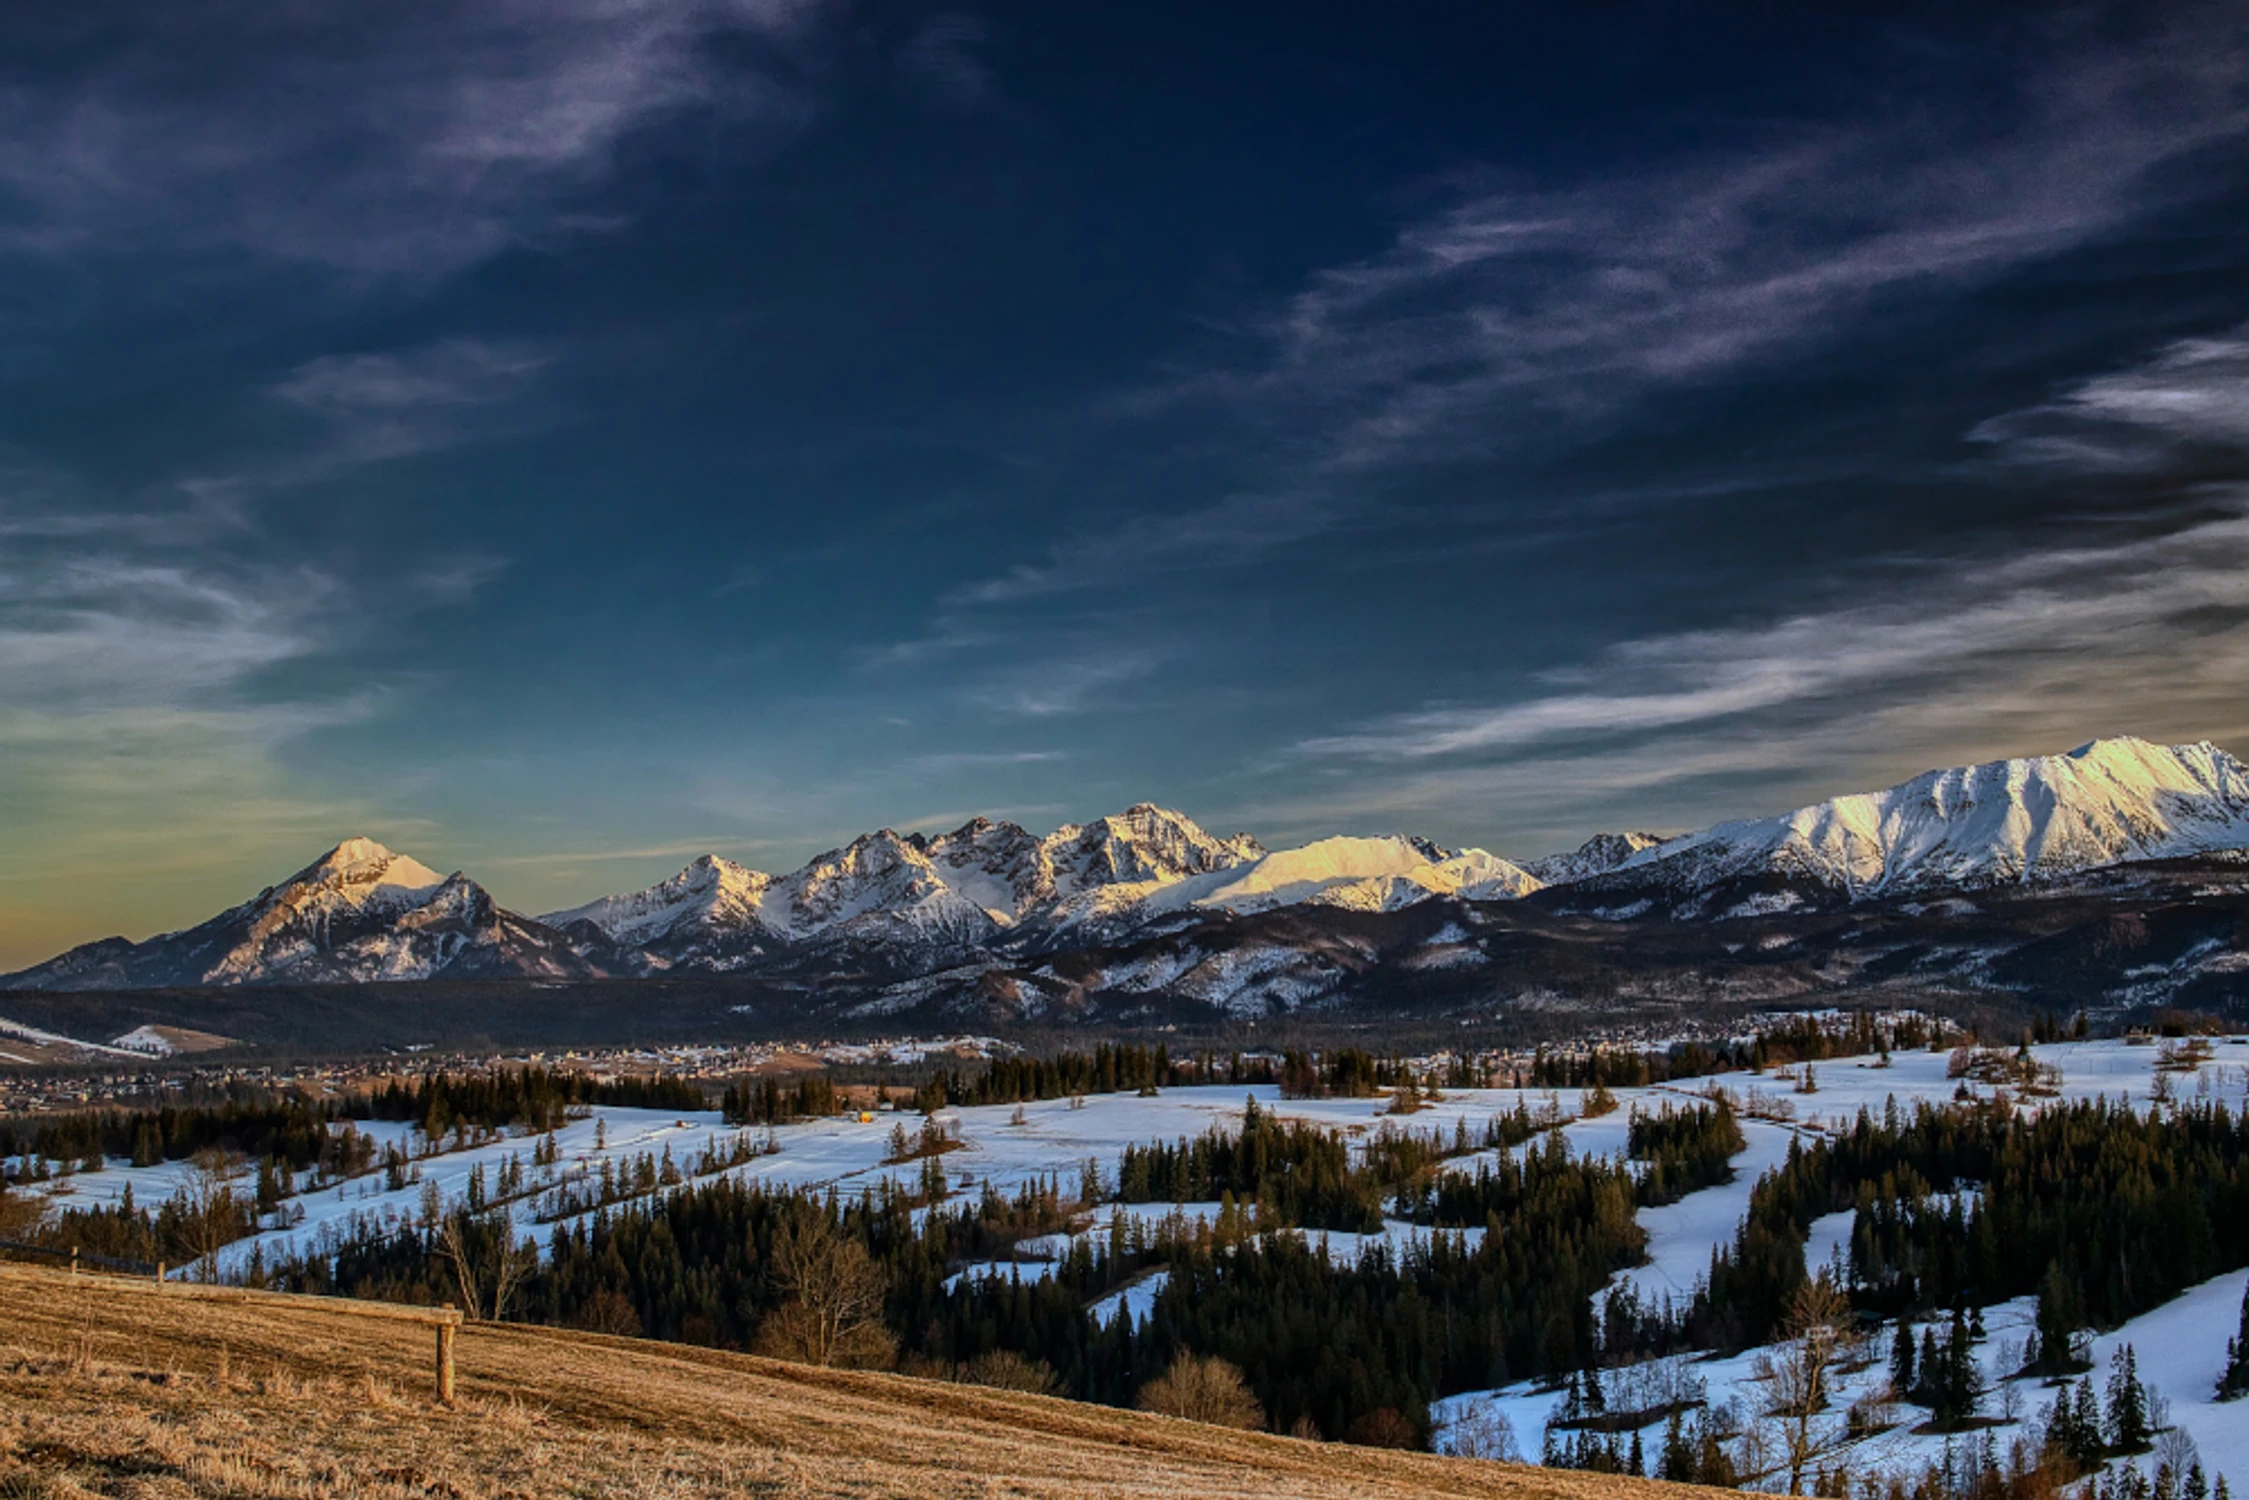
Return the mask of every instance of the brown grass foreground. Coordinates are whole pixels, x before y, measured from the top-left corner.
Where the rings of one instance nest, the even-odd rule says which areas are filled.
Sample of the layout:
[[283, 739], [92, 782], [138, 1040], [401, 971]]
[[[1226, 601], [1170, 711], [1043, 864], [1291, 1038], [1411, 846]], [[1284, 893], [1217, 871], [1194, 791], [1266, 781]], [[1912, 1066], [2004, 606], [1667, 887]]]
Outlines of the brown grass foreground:
[[902, 1377], [817, 1370], [709, 1350], [512, 1325], [471, 1325], [459, 1337], [461, 1406], [450, 1412], [432, 1400], [430, 1331], [301, 1302], [229, 1306], [175, 1295], [123, 1295], [99, 1277], [0, 1264], [0, 1497], [453, 1497], [462, 1500], [557, 1496], [1338, 1497], [1460, 1496], [1516, 1500], [1678, 1500], [1696, 1493], [1682, 1487], [1303, 1442], [1039, 1397]]

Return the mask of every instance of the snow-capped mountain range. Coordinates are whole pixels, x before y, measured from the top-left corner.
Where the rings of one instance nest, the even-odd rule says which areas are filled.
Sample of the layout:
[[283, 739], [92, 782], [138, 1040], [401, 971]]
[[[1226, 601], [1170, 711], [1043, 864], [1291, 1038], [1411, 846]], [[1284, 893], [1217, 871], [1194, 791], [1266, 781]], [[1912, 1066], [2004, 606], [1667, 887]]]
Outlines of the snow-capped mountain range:
[[737, 968], [765, 954], [810, 944], [865, 948], [904, 944], [956, 948], [991, 942], [1031, 923], [1054, 929], [1100, 922], [1182, 882], [1261, 862], [1266, 850], [1247, 834], [1217, 839], [1180, 814], [1144, 804], [1083, 826], [1070, 824], [1042, 838], [1012, 823], [981, 818], [933, 839], [884, 829], [817, 857], [793, 874], [777, 877], [710, 854], [653, 887], [549, 914], [541, 922], [574, 935], [632, 947], [664, 967], [682, 962], [713, 969]]
[[[1684, 918], [1754, 913], [1840, 896], [1854, 900], [2051, 881], [2109, 865], [2205, 855], [2249, 849], [2249, 766], [2209, 742], [2165, 747], [2129, 737], [2094, 741], [2064, 754], [1998, 761], [1930, 772], [1883, 791], [1842, 796], [1778, 816], [1730, 822], [1639, 848], [1605, 870], [1578, 875], [1571, 883], [1573, 903], [1627, 896], [1651, 903], [1649, 913]], [[1718, 904], [1727, 894], [1741, 897], [1732, 907]]]
[[280, 884], [198, 926], [136, 944], [119, 937], [84, 945], [5, 981], [16, 988], [97, 989], [239, 984], [278, 980], [349, 983], [449, 975], [583, 978], [598, 973], [557, 932], [497, 906], [485, 889], [462, 874], [444, 876], [369, 839], [352, 837]]
[[351, 838], [283, 883], [196, 927], [139, 943], [107, 938], [0, 980], [9, 989], [89, 989], [500, 976], [565, 979], [818, 965], [899, 976], [933, 972], [993, 954], [1052, 955], [1287, 909], [1384, 913], [1430, 901], [1493, 902], [1528, 898], [1557, 911], [1618, 919], [1712, 920], [1939, 892], [2050, 882], [2111, 865], [2249, 851], [2249, 766], [2209, 743], [2166, 747], [2122, 737], [2054, 755], [1930, 772], [1898, 786], [1666, 839], [1642, 833], [1600, 835], [1576, 851], [1517, 863], [1479, 849], [1452, 851], [1410, 836], [1332, 838], [1271, 852], [1248, 834], [1216, 837], [1182, 814], [1148, 805], [1044, 835], [982, 817], [937, 837], [878, 830], [779, 876], [708, 854], [660, 884], [532, 919], [503, 909], [466, 874], [443, 875], [367, 839]]

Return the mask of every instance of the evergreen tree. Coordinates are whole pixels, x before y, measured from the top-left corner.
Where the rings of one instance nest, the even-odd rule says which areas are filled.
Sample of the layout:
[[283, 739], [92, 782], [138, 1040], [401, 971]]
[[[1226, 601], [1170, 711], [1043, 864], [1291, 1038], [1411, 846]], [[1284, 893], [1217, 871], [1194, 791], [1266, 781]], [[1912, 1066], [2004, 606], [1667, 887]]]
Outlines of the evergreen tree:
[[254, 1195], [255, 1210], [261, 1216], [270, 1215], [278, 1208], [283, 1192], [276, 1171], [276, 1163], [272, 1157], [260, 1159]]
[[1706, 1419], [1698, 1424], [1698, 1470], [1694, 1482], [1716, 1488], [1734, 1488], [1741, 1481], [1733, 1462], [1710, 1421]]
[[2099, 1404], [2091, 1378], [2088, 1374], [2081, 1377], [2073, 1395], [2073, 1422], [2082, 1436], [2083, 1447], [2079, 1457], [2081, 1467], [2089, 1470], [2098, 1466], [2105, 1454], [2105, 1440]]
[[1916, 1370], [1915, 1351], [1910, 1321], [1902, 1316], [1898, 1323], [1891, 1350], [1890, 1364], [1891, 1382], [1894, 1391], [1900, 1399], [1909, 1399], [1916, 1388]]
[[2036, 1320], [2036, 1350], [2031, 1366], [2040, 1373], [2063, 1375], [2075, 1366], [2071, 1340], [2083, 1321], [2081, 1303], [2074, 1280], [2066, 1274], [2058, 1260], [2050, 1260], [2039, 1287]]
[[2146, 1391], [2137, 1375], [2135, 1349], [2128, 1344], [2118, 1350], [2112, 1361], [2108, 1392], [2108, 1432], [2111, 1451], [2127, 1455], [2146, 1452], [2152, 1444]]
[[1981, 1374], [1975, 1360], [1969, 1322], [1962, 1311], [1955, 1311], [1946, 1345], [1938, 1357], [1934, 1373], [1924, 1368], [1924, 1381], [1932, 1386], [1931, 1414], [1939, 1429], [1957, 1429], [1975, 1418], [1983, 1395]]
[[1656, 1477], [1673, 1482], [1694, 1483], [1699, 1475], [1695, 1450], [1689, 1443], [1682, 1414], [1675, 1408], [1667, 1419]]
[[2072, 1468], [2081, 1473], [2090, 1472], [2100, 1465], [2105, 1445], [2097, 1408], [2090, 1382], [2087, 1378], [2080, 1381], [2075, 1397], [2068, 1387], [2059, 1392], [2047, 1416], [2044, 1437], [2046, 1448], [2066, 1459]]
[[2245, 1286], [2239, 1333], [2228, 1341], [2227, 1362], [2217, 1389], [2217, 1399], [2221, 1401], [2235, 1400], [2249, 1394], [2249, 1286]]

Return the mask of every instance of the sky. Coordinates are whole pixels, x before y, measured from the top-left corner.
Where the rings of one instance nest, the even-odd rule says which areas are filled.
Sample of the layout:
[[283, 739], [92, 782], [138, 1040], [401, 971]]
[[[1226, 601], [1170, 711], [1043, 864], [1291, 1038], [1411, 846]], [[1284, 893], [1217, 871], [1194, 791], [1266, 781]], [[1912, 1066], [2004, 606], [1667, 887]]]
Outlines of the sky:
[[1615, 828], [1672, 831], [2108, 734], [2249, 743], [2249, 10], [2211, 6], [866, 5], [834, 0], [99, 0], [0, 12], [0, 966], [194, 923], [360, 834], [475, 877], [531, 913], [650, 883], [707, 850], [780, 871], [873, 827], [935, 831], [987, 813], [1043, 830], [1150, 800], [1271, 843], [1396, 830], [1527, 857]]

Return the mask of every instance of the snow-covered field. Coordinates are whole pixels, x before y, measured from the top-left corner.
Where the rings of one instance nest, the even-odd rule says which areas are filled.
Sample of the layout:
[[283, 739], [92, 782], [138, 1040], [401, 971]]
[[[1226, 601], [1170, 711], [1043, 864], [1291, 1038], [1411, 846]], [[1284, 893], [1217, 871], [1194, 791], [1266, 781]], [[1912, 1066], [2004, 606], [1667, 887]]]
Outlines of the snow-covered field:
[[[1784, 1102], [1796, 1115], [1789, 1123], [1742, 1119], [1747, 1149], [1734, 1158], [1735, 1180], [1637, 1215], [1650, 1235], [1648, 1264], [1618, 1274], [1648, 1299], [1685, 1298], [1708, 1269], [1713, 1251], [1732, 1242], [1758, 1175], [1785, 1159], [1790, 1138], [1845, 1126], [1861, 1109], [1952, 1099], [1962, 1081], [1948, 1078], [1946, 1054], [1896, 1053], [1886, 1068], [1873, 1058], [1840, 1059], [1814, 1065], [1815, 1094], [1792, 1093], [1797, 1070], [1757, 1080], [1734, 1075], [1651, 1091], [1619, 1090], [1627, 1109], [1644, 1093], [1694, 1094], [1716, 1083], [1740, 1101]], [[2249, 1404], [2219, 1405], [2210, 1398], [2224, 1364], [2226, 1341], [2236, 1330], [2247, 1271], [2217, 1277], [2095, 1342], [2095, 1385], [2103, 1383], [2112, 1352], [2131, 1343], [2143, 1381], [2169, 1401], [2174, 1420], [2195, 1440], [2207, 1469], [2239, 1480], [2249, 1475]], [[1994, 1433], [2001, 1445], [2041, 1419], [2053, 1393], [2035, 1380], [2009, 1381], [2032, 1330], [2036, 1303], [2026, 1298], [1984, 1309], [1987, 1338], [1976, 1351], [1991, 1392], [1985, 1410], [1995, 1417], [2016, 1410]], [[2107, 1098], [2147, 1107], [2155, 1088], [2157, 1048], [2114, 1040], [2033, 1047], [2035, 1060], [2062, 1069], [2061, 1100]], [[1506, 1415], [1527, 1457], [1535, 1458], [1563, 1394], [1522, 1384], [1458, 1395], [1437, 1403], [1432, 1415], [1441, 1425], [1481, 1402]], [[1944, 1457], [1947, 1439], [1899, 1427], [1851, 1447], [1847, 1464], [1856, 1475], [1915, 1472]], [[2181, 1100], [2213, 1099], [2240, 1110], [2249, 1096], [2249, 1044], [2220, 1042], [2199, 1070], [2175, 1076], [2171, 1085]], [[1730, 1359], [1686, 1358], [1685, 1370], [1706, 1383], [1711, 1402], [1731, 1401], [1744, 1414], [1757, 1407], [1753, 1349]], [[1847, 1255], [1853, 1215], [1845, 1211], [1815, 1220], [1805, 1249], [1813, 1270]], [[1834, 1410], [1887, 1381], [1886, 1355], [1894, 1323], [1869, 1344], [1874, 1364], [1837, 1382]], [[1572, 1139], [1590, 1145], [1595, 1120], [1570, 1127]], [[1661, 1438], [1656, 1425], [1643, 1434], [1644, 1445]]]
[[[1360, 1138], [1387, 1125], [1451, 1135], [1461, 1122], [1478, 1138], [1492, 1116], [1524, 1106], [1569, 1120], [1563, 1131], [1574, 1151], [1621, 1154], [1631, 1112], [1723, 1089], [1741, 1109], [1746, 1146], [1731, 1182], [1639, 1214], [1650, 1235], [1648, 1264], [1619, 1273], [1648, 1300], [1683, 1299], [1735, 1233], [1758, 1175], [1784, 1159], [1792, 1141], [1846, 1126], [1860, 1110], [1992, 1091], [1948, 1077], [1945, 1053], [1899, 1052], [1884, 1067], [1876, 1057], [1831, 1060], [1813, 1066], [1814, 1092], [1802, 1092], [1801, 1069], [1615, 1091], [1621, 1107], [1596, 1119], [1579, 1119], [1580, 1091], [1453, 1090], [1409, 1119], [1386, 1119], [1387, 1099], [1282, 1100], [1273, 1088], [1171, 1088], [1154, 1097], [1099, 1095], [1026, 1104], [983, 1107], [949, 1111], [963, 1148], [941, 1158], [952, 1186], [1006, 1192], [1053, 1177], [1071, 1198], [1089, 1161], [1113, 1184], [1124, 1147], [1238, 1126], [1245, 1095], [1280, 1117], [1319, 1122]], [[2249, 1482], [2249, 1407], [2218, 1408], [2207, 1401], [2239, 1309], [2244, 1272], [2214, 1280], [2099, 1342], [2101, 1361], [2121, 1342], [2134, 1343], [2143, 1375], [2201, 1447], [2207, 1466]], [[747, 1132], [779, 1148], [721, 1172], [775, 1186], [871, 1192], [887, 1179], [916, 1191], [924, 1164], [883, 1162], [898, 1115], [879, 1112], [871, 1123], [834, 1118]], [[605, 1158], [618, 1168], [667, 1149], [683, 1174], [709, 1149], [724, 1158], [742, 1133], [715, 1115], [603, 1107], [558, 1129], [556, 1182], [591, 1181]], [[351, 1233], [354, 1222], [396, 1224], [421, 1212], [422, 1183], [387, 1191], [381, 1170], [290, 1201], [303, 1220], [228, 1246], [221, 1269], [236, 1272], [259, 1250], [269, 1259]], [[2155, 1088], [2157, 1048], [2116, 1040], [2035, 1047], [2036, 1060], [2061, 1069], [2061, 1099], [2111, 1098], [2146, 1107]], [[178, 1189], [187, 1169], [177, 1162], [142, 1169], [116, 1162], [48, 1184], [60, 1203], [116, 1202], [129, 1185], [138, 1204], [151, 1208]], [[459, 1200], [478, 1167], [491, 1185], [511, 1155], [528, 1170], [537, 1138], [526, 1134], [421, 1157], [419, 1174], [448, 1200]], [[2221, 1040], [2198, 1070], [2171, 1082], [2181, 1100], [2216, 1099], [2240, 1109], [2249, 1090], [2249, 1045]], [[1527, 1454], [1534, 1455], [1559, 1394], [1516, 1386], [1442, 1402], [1439, 1417], [1486, 1398], [1509, 1416]], [[2010, 1402], [1999, 1377], [2019, 1348], [2032, 1315], [2028, 1301], [1986, 1310], [1987, 1340], [1978, 1350], [1994, 1383], [1993, 1414]], [[1854, 1469], [1918, 1464], [1942, 1453], [1943, 1440], [1895, 1430], [1861, 1444]], [[964, 1269], [963, 1274], [1043, 1276], [1066, 1247], [1054, 1236], [1022, 1246], [1015, 1261]], [[1751, 1358], [1694, 1363], [1715, 1401], [1733, 1397], [1744, 1411]], [[1340, 1259], [1379, 1241], [1396, 1248], [1431, 1231], [1394, 1223], [1381, 1235], [1311, 1234]], [[1806, 1256], [1816, 1267], [1848, 1240], [1851, 1216], [1839, 1213], [1815, 1223]], [[1162, 1282], [1154, 1275], [1102, 1300], [1104, 1319], [1123, 1307], [1144, 1318]], [[1217, 1204], [1144, 1204], [1123, 1211], [1149, 1222], [1172, 1214], [1215, 1219]], [[357, 1127], [380, 1144], [427, 1150], [403, 1123], [363, 1122]], [[553, 1225], [533, 1223], [542, 1191], [515, 1204], [518, 1227], [544, 1241]], [[2032, 1418], [2048, 1396], [2024, 1382], [2013, 1401]], [[1098, 1250], [1106, 1235], [1107, 1209], [1087, 1233]], [[549, 1178], [531, 1169], [530, 1185], [544, 1189]], [[1878, 1364], [1855, 1381], [1882, 1379]], [[1472, 1171], [1474, 1156], [1452, 1164]]]
[[107, 1058], [134, 1058], [143, 1055], [118, 1046], [84, 1042], [12, 1021], [0, 1020], [0, 1063], [29, 1065], [53, 1062], [76, 1062]]
[[[1492, 1117], [1523, 1105], [1566, 1118], [1565, 1139], [1581, 1154], [1621, 1154], [1632, 1109], [1691, 1102], [1721, 1088], [1747, 1113], [1791, 1113], [1788, 1122], [1743, 1118], [1747, 1146], [1732, 1182], [1640, 1214], [1650, 1233], [1650, 1263], [1621, 1275], [1654, 1298], [1689, 1290], [1716, 1247], [1730, 1242], [1758, 1174], [1784, 1158], [1791, 1137], [1844, 1127], [1862, 1107], [1879, 1111], [1887, 1101], [1948, 1100], [1964, 1085], [1946, 1077], [1946, 1053], [1899, 1052], [1882, 1068], [1874, 1058], [1837, 1059], [1814, 1066], [1815, 1093], [1798, 1093], [1799, 1073], [1733, 1074], [1646, 1089], [1617, 1089], [1618, 1110], [1584, 1120], [1581, 1090], [1460, 1089], [1406, 1118], [1389, 1116], [1387, 1098], [1284, 1100], [1272, 1086], [1171, 1088], [1154, 1097], [1098, 1094], [1020, 1106], [1000, 1105], [949, 1110], [963, 1147], [943, 1158], [955, 1186], [991, 1184], [1003, 1193], [1055, 1175], [1070, 1194], [1085, 1163], [1094, 1161], [1112, 1184], [1124, 1147], [1199, 1135], [1214, 1125], [1237, 1128], [1247, 1096], [1278, 1117], [1327, 1125], [1359, 1138], [1385, 1126], [1451, 1135], [1459, 1123], [1478, 1136]], [[781, 1186], [872, 1192], [886, 1178], [909, 1190], [919, 1184], [922, 1163], [885, 1164], [892, 1126], [909, 1117], [883, 1112], [870, 1123], [837, 1117], [748, 1132], [780, 1149], [726, 1170], [730, 1176]], [[604, 1156], [619, 1167], [668, 1149], [683, 1172], [708, 1148], [724, 1155], [742, 1132], [711, 1113], [601, 1107], [557, 1130], [559, 1182], [596, 1176]], [[330, 1226], [342, 1233], [355, 1215], [402, 1218], [418, 1211], [423, 1190], [418, 1182], [388, 1193], [378, 1171], [291, 1201], [305, 1212], [303, 1222], [229, 1247], [229, 1268], [260, 1244], [269, 1256]], [[2100, 1040], [2037, 1047], [2033, 1055], [2062, 1069], [2061, 1098], [2149, 1099], [2154, 1077], [2155, 1048]], [[178, 1190], [186, 1171], [183, 1162], [136, 1168], [114, 1159], [101, 1172], [76, 1174], [49, 1185], [64, 1201], [114, 1203], [129, 1184], [138, 1203], [150, 1208]], [[491, 1183], [510, 1155], [528, 1165], [537, 1138], [524, 1134], [420, 1158], [420, 1177], [457, 1200], [480, 1165]], [[2249, 1072], [2249, 1045], [2220, 1043], [2198, 1075], [2184, 1075], [2176, 1086], [2181, 1098], [2214, 1097], [2239, 1107]], [[381, 1145], [427, 1150], [403, 1122], [361, 1121], [355, 1127]], [[532, 1199], [521, 1205], [527, 1233]], [[1472, 1171], [1477, 1156], [1454, 1163]]]
[[[2236, 1479], [2249, 1473], [2249, 1404], [2219, 1404], [2210, 1399], [2224, 1366], [2227, 1340], [2236, 1331], [2248, 1271], [2234, 1271], [2205, 1283], [2093, 1342], [2095, 1389], [2103, 1388], [2113, 1352], [2130, 1343], [2142, 1381], [2168, 1401], [2173, 1422], [2193, 1437], [2206, 1471]], [[2000, 1424], [1991, 1430], [2002, 1451], [2014, 1436], [2035, 1436], [2056, 1391], [2035, 1378], [2011, 1379], [2034, 1326], [2035, 1299], [2022, 1298], [1983, 1309], [1987, 1338], [1975, 1348], [1989, 1393], [1983, 1409]], [[1977, 1434], [1952, 1438], [1910, 1430], [1927, 1415], [1913, 1406], [1900, 1406], [1905, 1423], [1844, 1449], [1836, 1458], [1855, 1476], [1914, 1475], [1945, 1457], [1946, 1445], [1978, 1440]], [[1546, 1429], [1564, 1398], [1560, 1392], [1520, 1383], [1490, 1391], [1466, 1393], [1434, 1403], [1432, 1417], [1440, 1425], [1483, 1403], [1506, 1416], [1526, 1457], [1535, 1461]], [[1683, 1358], [1684, 1371], [1705, 1382], [1712, 1403], [1730, 1401], [1746, 1417], [1759, 1405], [1754, 1368], [1760, 1349], [1723, 1359]], [[1885, 1357], [1894, 1323], [1868, 1344], [1872, 1365], [1832, 1381], [1831, 1406], [1838, 1414], [1859, 1396], [1888, 1383]], [[1651, 1454], [1659, 1446], [1663, 1427], [1657, 1422], [1642, 1432], [1643, 1444]]]
[[[1739, 1122], [1748, 1149], [1732, 1158], [1735, 1175], [1730, 1183], [1687, 1195], [1673, 1204], [1640, 1210], [1636, 1217], [1649, 1234], [1648, 1264], [1619, 1273], [1613, 1284], [1630, 1285], [1647, 1305], [1660, 1306], [1668, 1299], [1682, 1304], [1691, 1296], [1697, 1282], [1707, 1276], [1714, 1250], [1730, 1245], [1747, 1208], [1754, 1184], [1765, 1172], [1784, 1163], [1795, 1131], [1759, 1121], [1743, 1120]], [[1847, 1240], [1850, 1226], [1846, 1220], [1843, 1231]]]

